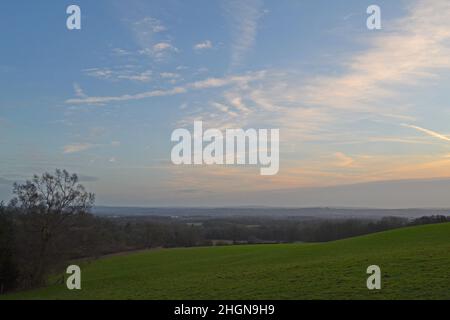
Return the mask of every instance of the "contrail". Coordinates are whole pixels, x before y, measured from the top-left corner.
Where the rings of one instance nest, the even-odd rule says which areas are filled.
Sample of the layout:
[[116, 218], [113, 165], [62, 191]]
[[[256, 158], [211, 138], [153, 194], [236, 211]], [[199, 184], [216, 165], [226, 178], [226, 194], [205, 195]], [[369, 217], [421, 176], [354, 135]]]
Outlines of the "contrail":
[[402, 124], [402, 126], [412, 128], [416, 130], [424, 133], [430, 136], [437, 138], [441, 140], [448, 141], [450, 142], [450, 138], [444, 135], [434, 131], [416, 126], [407, 124]]

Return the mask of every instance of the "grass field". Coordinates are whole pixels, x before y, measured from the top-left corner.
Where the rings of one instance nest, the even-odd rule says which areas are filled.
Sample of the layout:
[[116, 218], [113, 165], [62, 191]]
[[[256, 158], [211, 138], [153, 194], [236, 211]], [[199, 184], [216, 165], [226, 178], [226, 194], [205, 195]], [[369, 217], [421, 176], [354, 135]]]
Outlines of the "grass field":
[[[214, 247], [204, 248], [168, 249], [110, 257], [82, 264], [82, 291], [70, 291], [63, 285], [54, 285], [37, 290], [4, 296], [9, 299], [450, 299], [450, 223], [407, 228], [329, 243]], [[382, 272], [382, 290], [374, 292], [366, 289], [366, 268], [373, 264], [380, 265]]]

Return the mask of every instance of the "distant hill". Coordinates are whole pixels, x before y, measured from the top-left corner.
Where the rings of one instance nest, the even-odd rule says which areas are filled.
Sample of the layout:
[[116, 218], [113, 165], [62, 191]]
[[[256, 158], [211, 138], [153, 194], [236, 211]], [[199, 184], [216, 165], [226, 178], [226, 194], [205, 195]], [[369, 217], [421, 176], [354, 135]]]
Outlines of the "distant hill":
[[[407, 228], [339, 241], [319, 244], [301, 244], [215, 247], [180, 249], [165, 249], [108, 257], [92, 262], [82, 264], [82, 291], [68, 291], [62, 283], [38, 290], [10, 295], [2, 298], [17, 299], [450, 299], [450, 223]], [[370, 291], [366, 288], [367, 266], [376, 264], [382, 268], [382, 291]]]
[[94, 214], [105, 216], [170, 216], [174, 217], [201, 216], [225, 217], [234, 216], [272, 216], [285, 217], [289, 216], [302, 217], [329, 218], [381, 218], [387, 216], [414, 218], [433, 215], [450, 215], [450, 209], [381, 209], [347, 208], [300, 208], [250, 207], [212, 208], [171, 208], [167, 207], [163, 208], [125, 207], [114, 207], [98, 206], [93, 209]]

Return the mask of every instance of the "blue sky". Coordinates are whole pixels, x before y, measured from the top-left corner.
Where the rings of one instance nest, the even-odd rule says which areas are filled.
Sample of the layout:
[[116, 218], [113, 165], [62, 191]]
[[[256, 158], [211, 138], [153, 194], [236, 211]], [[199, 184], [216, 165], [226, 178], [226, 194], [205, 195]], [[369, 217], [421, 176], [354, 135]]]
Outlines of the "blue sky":
[[[237, 1], [56, 1], [4, 1], [0, 8], [1, 47], [0, 58], [0, 199], [9, 199], [12, 181], [22, 181], [36, 173], [62, 168], [78, 173], [88, 188], [97, 193], [97, 204], [120, 205], [240, 205], [245, 195], [266, 194], [274, 190], [311, 190], [336, 186], [394, 180], [419, 180], [442, 179], [450, 176], [449, 84], [450, 80], [450, 4], [444, 0], [390, 1], [267, 1], [259, 0]], [[170, 164], [171, 132], [178, 127], [191, 128], [194, 120], [202, 120], [210, 128], [281, 128], [281, 172], [275, 177], [261, 177], [255, 167], [177, 167]], [[82, 30], [69, 31], [66, 27], [66, 7], [71, 4], [79, 4], [82, 14]], [[374, 2], [381, 7], [383, 30], [368, 30], [366, 8]], [[244, 204], [270, 204], [270, 197], [254, 196]], [[314, 205], [352, 205], [352, 200], [328, 202], [319, 198]], [[369, 205], [383, 206], [382, 200]]]

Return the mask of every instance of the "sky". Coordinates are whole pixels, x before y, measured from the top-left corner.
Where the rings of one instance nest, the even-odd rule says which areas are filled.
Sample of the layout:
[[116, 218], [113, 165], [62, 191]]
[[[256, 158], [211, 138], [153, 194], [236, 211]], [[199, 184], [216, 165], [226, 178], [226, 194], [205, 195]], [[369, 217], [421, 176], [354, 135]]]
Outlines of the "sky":
[[[97, 196], [97, 204], [116, 206], [228, 206], [251, 205], [405, 207], [450, 207], [450, 4], [448, 0], [377, 1], [353, 0], [301, 0], [271, 1], [265, 0], [191, 1], [95, 0], [29, 2], [19, 0], [0, 3], [0, 200], [9, 200], [13, 181], [24, 182], [33, 175], [60, 168], [79, 174], [82, 183]], [[256, 166], [177, 166], [171, 163], [171, 133], [178, 128], [192, 128], [195, 120], [202, 120], [206, 128], [280, 128], [280, 172], [273, 176], [261, 176]], [[369, 30], [366, 25], [368, 5], [377, 4], [381, 8], [382, 30]], [[68, 30], [66, 9], [71, 3], [81, 7], [81, 30]]]

